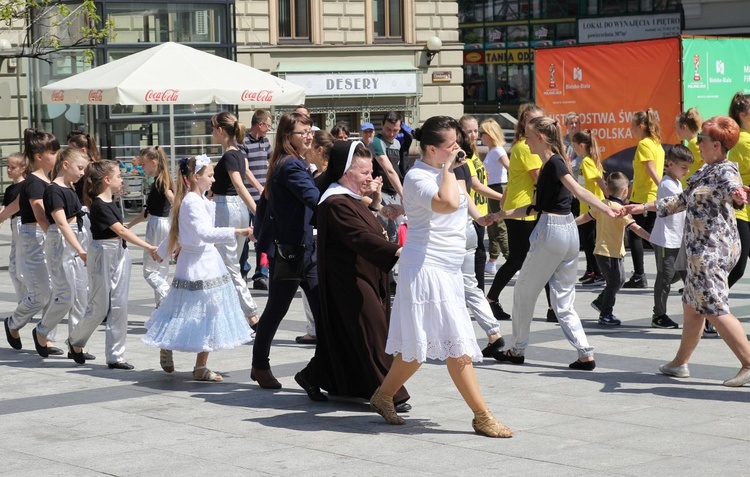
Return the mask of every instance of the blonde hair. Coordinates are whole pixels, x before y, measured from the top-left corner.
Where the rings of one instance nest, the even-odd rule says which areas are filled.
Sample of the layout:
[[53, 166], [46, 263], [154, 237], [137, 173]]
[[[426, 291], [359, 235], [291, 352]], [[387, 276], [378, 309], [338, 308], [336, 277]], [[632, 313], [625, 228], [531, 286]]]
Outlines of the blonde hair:
[[575, 144], [582, 144], [586, 147], [587, 156], [591, 158], [600, 172], [603, 172], [603, 167], [601, 161], [601, 156], [599, 150], [597, 140], [589, 128], [575, 133], [571, 139]]
[[633, 125], [638, 126], [643, 125], [647, 136], [651, 138], [658, 143], [661, 143], [660, 132], [660, 126], [658, 121], [652, 108], [649, 108], [644, 111], [638, 111], [634, 113], [632, 121]]
[[167, 158], [162, 147], [158, 146], [144, 148], [140, 151], [139, 156], [147, 160], [154, 160], [157, 164], [157, 171], [155, 177], [154, 183], [163, 195], [164, 194], [173, 187], [172, 181], [169, 172]]
[[503, 146], [506, 142], [504, 137], [504, 133], [501, 126], [493, 118], [489, 118], [482, 121], [480, 125], [480, 131], [482, 131], [490, 137], [494, 143], [495, 147]]
[[59, 175], [62, 169], [64, 161], [69, 163], [78, 158], [82, 159], [88, 162], [90, 158], [82, 151], [84, 150], [74, 147], [68, 147], [58, 151], [56, 157], [56, 161], [52, 171], [51, 177], [54, 179]]
[[572, 174], [572, 168], [565, 153], [565, 148], [562, 139], [563, 135], [558, 121], [549, 117], [543, 116], [531, 119], [526, 126], [527, 131], [530, 128], [543, 137], [545, 143], [553, 153], [562, 157], [570, 173]]

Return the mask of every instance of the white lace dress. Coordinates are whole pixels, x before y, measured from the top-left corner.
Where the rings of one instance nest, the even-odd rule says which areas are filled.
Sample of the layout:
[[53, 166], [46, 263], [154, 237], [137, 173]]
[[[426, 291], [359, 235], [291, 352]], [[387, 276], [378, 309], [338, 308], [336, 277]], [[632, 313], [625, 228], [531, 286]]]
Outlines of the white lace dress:
[[432, 212], [431, 203], [442, 182], [442, 170], [431, 167], [419, 160], [404, 178], [404, 196], [403, 205], [409, 220], [407, 239], [401, 254], [397, 290], [392, 309], [386, 348], [386, 352], [393, 355], [400, 353], [404, 361], [435, 359], [444, 360], [450, 357], [468, 356], [474, 361], [482, 361], [482, 356], [465, 303], [461, 267], [465, 252], [465, 226], [467, 218], [467, 199], [462, 193], [459, 210], [449, 215]]
[[[148, 331], [143, 339], [144, 344], [158, 348], [189, 352], [200, 352], [233, 348], [252, 340], [252, 332], [242, 310], [231, 278], [216, 247], [215, 243], [230, 243], [235, 241], [234, 227], [214, 227], [215, 204], [190, 191], [183, 199], [180, 207], [179, 242], [182, 248], [177, 260], [173, 281], [166, 297], [145, 324]], [[167, 239], [160, 246], [158, 252], [161, 257], [167, 257]]]

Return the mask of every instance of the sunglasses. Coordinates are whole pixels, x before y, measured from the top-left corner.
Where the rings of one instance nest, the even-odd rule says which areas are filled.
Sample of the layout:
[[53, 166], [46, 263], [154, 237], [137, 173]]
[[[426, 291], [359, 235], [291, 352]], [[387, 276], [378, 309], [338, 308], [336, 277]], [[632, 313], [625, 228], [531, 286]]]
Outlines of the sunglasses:
[[697, 144], [699, 144], [705, 139], [711, 141], [711, 140], [710, 136], [702, 133], [699, 133], [697, 136]]

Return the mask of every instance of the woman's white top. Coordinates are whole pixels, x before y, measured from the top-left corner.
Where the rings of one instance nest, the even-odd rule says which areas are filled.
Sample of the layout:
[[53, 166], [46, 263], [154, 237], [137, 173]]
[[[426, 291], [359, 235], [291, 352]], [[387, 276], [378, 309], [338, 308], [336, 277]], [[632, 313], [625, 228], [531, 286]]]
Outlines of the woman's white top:
[[500, 160], [504, 156], [508, 157], [504, 147], [497, 146], [490, 149], [483, 161], [484, 166], [487, 174], [487, 185], [500, 184], [504, 184], [508, 182], [508, 173], [506, 168], [505, 168]]
[[424, 265], [435, 266], [453, 271], [460, 270], [465, 250], [465, 226], [468, 209], [467, 200], [457, 183], [460, 196], [459, 209], [446, 215], [432, 211], [432, 199], [437, 194], [445, 172], [441, 169], [429, 166], [420, 159], [416, 161], [404, 179], [403, 205], [409, 220], [408, 237], [399, 261], [400, 266], [411, 265]]

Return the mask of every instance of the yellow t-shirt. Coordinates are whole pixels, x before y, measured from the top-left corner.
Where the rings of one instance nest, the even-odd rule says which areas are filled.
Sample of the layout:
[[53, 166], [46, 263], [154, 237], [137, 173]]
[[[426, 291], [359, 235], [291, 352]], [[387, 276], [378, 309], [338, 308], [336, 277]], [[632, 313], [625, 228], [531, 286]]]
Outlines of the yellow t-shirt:
[[631, 202], [643, 204], [647, 202], [656, 200], [657, 196], [658, 183], [654, 182], [648, 173], [646, 167], [646, 162], [653, 162], [655, 171], [660, 180], [663, 174], [664, 166], [665, 153], [660, 143], [649, 137], [641, 140], [638, 144], [633, 162], [633, 168], [634, 174], [631, 198]]
[[[743, 185], [750, 185], [750, 131], [744, 130], [740, 130], [739, 140], [735, 147], [728, 152], [728, 159], [733, 162], [737, 163], [742, 181]], [[735, 211], [736, 219], [750, 222], [750, 215], [747, 204], [742, 209]]]
[[687, 179], [691, 177], [704, 163], [702, 159], [697, 141], [697, 137], [696, 137], [689, 140], [687, 144], [688, 149], [690, 150], [693, 156], [693, 162], [690, 166], [689, 170], [685, 177], [681, 179], [683, 190], [687, 188]]
[[[487, 185], [487, 176], [485, 168], [481, 159], [480, 159], [475, 152], [467, 162], [472, 177], [476, 177], [483, 185]], [[483, 216], [489, 214], [488, 203], [488, 198], [480, 194], [472, 186], [471, 194], [474, 202], [480, 214]]]
[[[537, 154], [532, 154], [529, 147], [526, 143], [525, 139], [521, 139], [513, 144], [509, 160], [508, 179], [507, 187], [505, 191], [505, 199], [503, 210], [510, 210], [527, 206], [532, 203], [535, 187], [535, 181], [529, 173], [529, 171], [541, 169], [542, 165], [541, 159]], [[522, 220], [535, 220], [536, 214], [519, 219]]]
[[[625, 230], [635, 220], [629, 215], [618, 218], [612, 218], [597, 209], [592, 209], [588, 212], [596, 221], [596, 242], [594, 254], [612, 258], [621, 258], [625, 256], [624, 238]], [[619, 203], [608, 199], [603, 202], [613, 208], [618, 209], [622, 207]]]
[[[602, 201], [604, 198], [604, 194], [597, 181], [597, 179], [603, 178], [603, 171], [596, 167], [594, 160], [587, 156], [582, 161], [580, 167], [580, 173], [584, 180], [584, 187]], [[589, 211], [590, 207], [588, 204], [581, 200], [580, 203], [580, 215], [582, 215]]]

